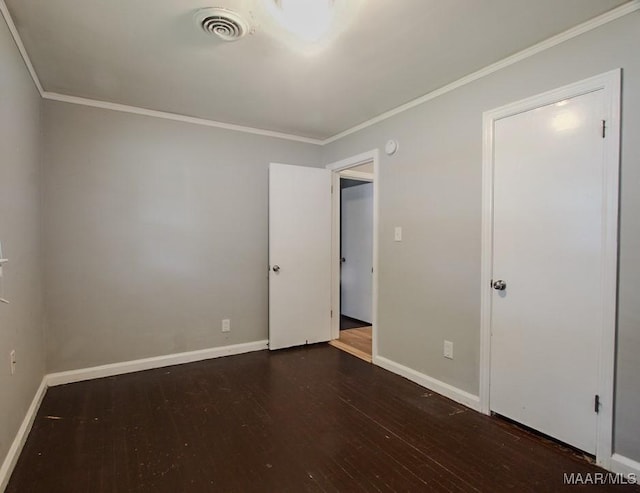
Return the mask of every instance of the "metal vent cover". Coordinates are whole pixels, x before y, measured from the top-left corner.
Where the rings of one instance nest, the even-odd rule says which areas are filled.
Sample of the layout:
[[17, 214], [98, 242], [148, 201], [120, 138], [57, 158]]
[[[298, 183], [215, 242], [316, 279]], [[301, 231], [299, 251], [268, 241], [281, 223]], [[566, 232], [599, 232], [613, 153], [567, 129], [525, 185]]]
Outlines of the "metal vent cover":
[[216, 35], [221, 39], [228, 42], [238, 40], [250, 32], [249, 24], [237, 13], [227, 9], [221, 8], [206, 8], [197, 11], [195, 15], [197, 24], [207, 33]]

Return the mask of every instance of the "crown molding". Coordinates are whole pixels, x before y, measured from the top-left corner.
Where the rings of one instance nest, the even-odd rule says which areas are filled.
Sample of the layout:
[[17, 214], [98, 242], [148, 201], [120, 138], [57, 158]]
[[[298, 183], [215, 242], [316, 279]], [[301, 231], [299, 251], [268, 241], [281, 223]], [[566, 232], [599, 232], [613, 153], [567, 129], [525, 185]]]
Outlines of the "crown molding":
[[205, 126], [269, 137], [317, 145], [323, 145], [321, 140], [263, 129], [256, 128], [221, 122], [178, 114], [154, 110], [133, 106], [67, 95], [46, 91], [41, 94], [44, 99], [111, 110], [164, 119]]
[[20, 53], [26, 66], [37, 89], [41, 96], [43, 95], [44, 91], [34, 67], [25, 48], [17, 29], [6, 4], [4, 0], [0, 0], [0, 10], [9, 30]]
[[623, 5], [541, 42], [459, 79], [429, 93], [346, 130], [324, 140], [321, 144], [326, 145], [381, 122], [461, 87], [521, 61], [599, 27], [636, 11], [640, 10], [640, 0], [632, 0]]
[[211, 120], [121, 104], [44, 91], [4, 0], [0, 0], [0, 10], [36, 87], [42, 98], [52, 100], [159, 118], [269, 137], [322, 146], [329, 144], [409, 110], [461, 87], [558, 45], [562, 43], [636, 11], [640, 10], [640, 0], [632, 0], [612, 10], [541, 42], [433, 91], [332, 136], [326, 139], [317, 139], [291, 134]]
[[0, 11], [28, 70], [31, 77], [41, 97], [45, 99], [81, 105], [129, 113], [159, 118], [234, 131], [316, 145], [322, 145], [323, 140], [280, 132], [222, 122], [172, 113], [115, 103], [61, 94], [45, 91], [23, 43], [12, 17], [4, 0], [0, 0]]

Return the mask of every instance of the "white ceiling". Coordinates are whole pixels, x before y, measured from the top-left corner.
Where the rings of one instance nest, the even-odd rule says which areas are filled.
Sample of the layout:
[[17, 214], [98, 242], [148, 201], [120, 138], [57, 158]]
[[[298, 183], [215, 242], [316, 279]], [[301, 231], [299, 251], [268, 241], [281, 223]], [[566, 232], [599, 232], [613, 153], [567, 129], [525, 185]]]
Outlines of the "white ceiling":
[[[94, 99], [321, 139], [330, 137], [622, 4], [626, 0], [345, 0], [362, 4], [353, 12], [350, 24], [319, 52], [308, 53], [277, 36], [264, 17], [258, 0], [5, 0], [45, 91]], [[234, 43], [223, 43], [201, 31], [193, 22], [193, 11], [206, 6], [221, 6], [252, 14], [257, 27], [255, 34]]]

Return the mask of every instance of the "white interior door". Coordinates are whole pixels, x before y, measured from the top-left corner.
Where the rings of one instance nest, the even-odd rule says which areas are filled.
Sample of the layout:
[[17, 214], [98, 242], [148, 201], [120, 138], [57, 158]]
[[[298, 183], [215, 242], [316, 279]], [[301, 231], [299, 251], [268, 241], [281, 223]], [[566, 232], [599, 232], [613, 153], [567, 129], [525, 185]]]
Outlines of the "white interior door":
[[331, 171], [324, 169], [277, 164], [271, 164], [269, 176], [269, 346], [271, 350], [331, 340]]
[[342, 189], [341, 216], [341, 254], [344, 261], [341, 268], [341, 313], [349, 317], [366, 322], [372, 323], [372, 276], [373, 254], [373, 184], [368, 181], [361, 184]]
[[599, 353], [603, 316], [604, 141], [602, 135], [603, 91], [596, 91], [495, 121], [494, 129], [493, 281], [503, 280], [507, 288], [492, 290], [490, 409], [590, 453], [595, 453], [597, 419], [594, 402], [598, 387]]

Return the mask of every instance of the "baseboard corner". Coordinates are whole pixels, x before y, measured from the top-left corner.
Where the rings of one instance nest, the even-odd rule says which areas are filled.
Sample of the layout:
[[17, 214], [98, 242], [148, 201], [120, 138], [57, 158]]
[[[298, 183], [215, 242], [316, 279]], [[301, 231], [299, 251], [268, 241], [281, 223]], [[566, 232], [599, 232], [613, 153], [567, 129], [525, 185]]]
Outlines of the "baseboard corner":
[[410, 380], [424, 387], [467, 407], [476, 411], [481, 412], [480, 397], [472, 394], [446, 383], [410, 368], [377, 354], [373, 359], [374, 364], [394, 373]]
[[634, 460], [620, 454], [614, 453], [611, 458], [610, 466], [612, 471], [616, 473], [620, 473], [626, 475], [634, 475], [637, 480], [640, 481], [640, 462]]
[[5, 491], [14, 468], [33, 425], [41, 403], [46, 393], [47, 388], [46, 375], [42, 380], [38, 388], [21, 424], [0, 468], [0, 492]]

